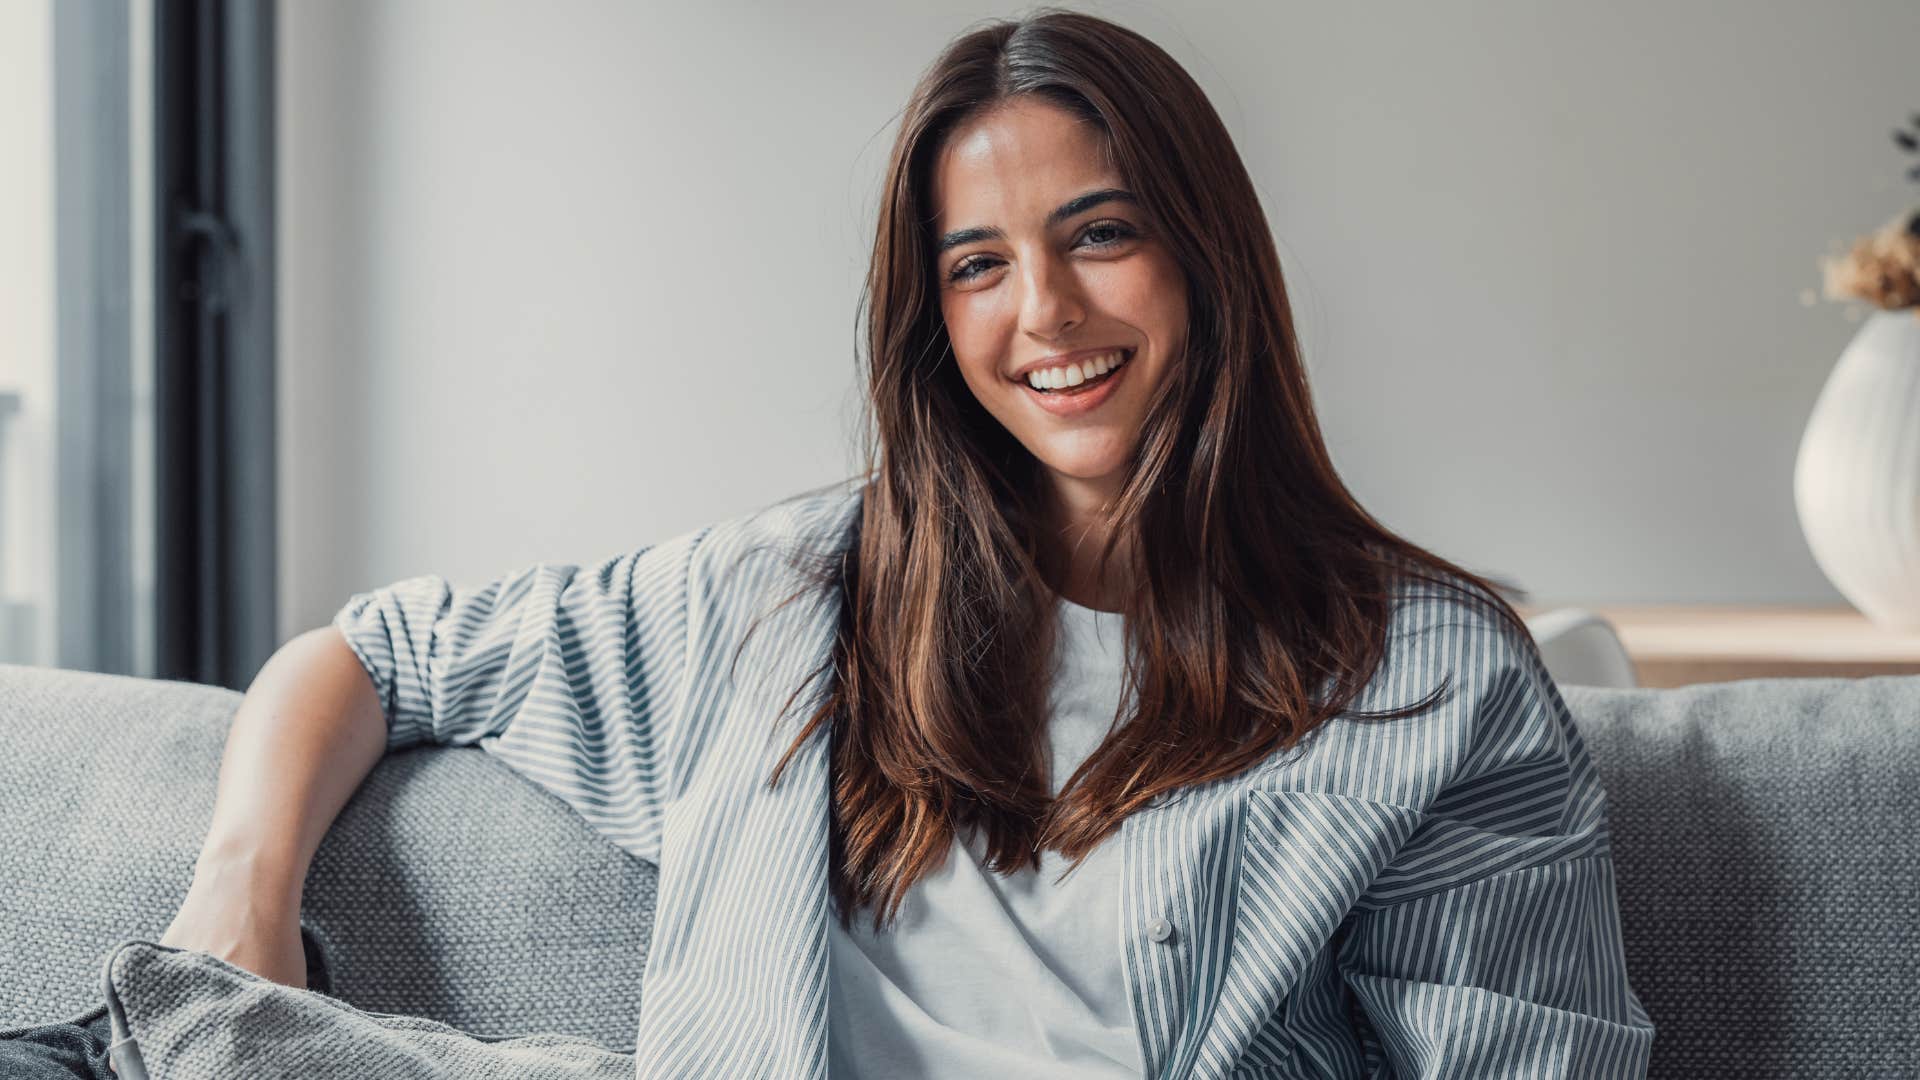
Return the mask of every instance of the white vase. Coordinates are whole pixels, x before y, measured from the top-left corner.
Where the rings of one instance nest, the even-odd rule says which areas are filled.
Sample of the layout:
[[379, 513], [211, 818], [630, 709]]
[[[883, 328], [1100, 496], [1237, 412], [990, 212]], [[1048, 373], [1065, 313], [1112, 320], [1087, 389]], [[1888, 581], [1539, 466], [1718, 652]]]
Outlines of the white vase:
[[1794, 477], [1795, 500], [1802, 527], [1817, 564], [1846, 599], [1879, 626], [1896, 631], [1920, 632], [1920, 311], [1873, 311], [1840, 355], [1815, 404], [1799, 448]]

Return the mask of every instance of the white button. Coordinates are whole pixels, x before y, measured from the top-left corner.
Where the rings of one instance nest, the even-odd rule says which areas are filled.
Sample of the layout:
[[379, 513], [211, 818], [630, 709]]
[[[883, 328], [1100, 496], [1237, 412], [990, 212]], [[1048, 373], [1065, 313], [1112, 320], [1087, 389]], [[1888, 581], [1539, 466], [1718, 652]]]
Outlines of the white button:
[[1148, 934], [1151, 940], [1157, 943], [1166, 941], [1171, 935], [1173, 928], [1170, 922], [1163, 918], [1155, 918], [1148, 925]]

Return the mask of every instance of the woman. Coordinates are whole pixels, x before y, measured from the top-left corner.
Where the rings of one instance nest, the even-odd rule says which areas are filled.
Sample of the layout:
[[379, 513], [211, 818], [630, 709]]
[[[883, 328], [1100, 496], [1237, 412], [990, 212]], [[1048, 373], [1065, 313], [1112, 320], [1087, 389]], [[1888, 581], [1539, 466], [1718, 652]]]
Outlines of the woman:
[[1522, 621], [1492, 584], [1394, 535], [1359, 507], [1337, 477], [1319, 434], [1273, 243], [1250, 178], [1204, 93], [1170, 57], [1143, 37], [1088, 15], [1048, 10], [961, 36], [929, 68], [904, 112], [887, 173], [868, 285], [867, 373], [873, 419], [865, 477], [583, 567], [542, 565], [469, 590], [426, 576], [353, 597], [332, 623], [282, 648], [251, 689], [229, 743], [213, 826], [188, 898], [164, 940], [299, 985], [298, 885], [326, 826], [383, 752], [421, 743], [479, 743], [573, 805], [594, 827], [662, 872], [637, 1048], [641, 1077], [1644, 1076], [1653, 1030], [1623, 970], [1603, 790]]

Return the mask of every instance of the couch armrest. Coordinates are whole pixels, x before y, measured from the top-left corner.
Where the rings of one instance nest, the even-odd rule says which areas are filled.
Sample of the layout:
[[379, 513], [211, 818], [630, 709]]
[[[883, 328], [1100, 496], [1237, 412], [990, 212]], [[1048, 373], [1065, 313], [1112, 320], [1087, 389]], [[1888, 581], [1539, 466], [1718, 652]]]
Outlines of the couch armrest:
[[[605, 841], [563, 804], [479, 748], [427, 747], [384, 757], [346, 806], [318, 850], [304, 890], [303, 921], [326, 953], [335, 996], [367, 1010], [426, 1016], [483, 1035], [547, 1031], [586, 1035], [612, 1046], [631, 1046], [651, 924], [656, 871]], [[14, 827], [0, 859], [0, 1027], [64, 1020], [96, 1007], [99, 964], [113, 945], [132, 936], [159, 940], [184, 897], [210, 817], [224, 737], [242, 695], [220, 687], [0, 664], [0, 724], [10, 752], [0, 756], [0, 816]]]

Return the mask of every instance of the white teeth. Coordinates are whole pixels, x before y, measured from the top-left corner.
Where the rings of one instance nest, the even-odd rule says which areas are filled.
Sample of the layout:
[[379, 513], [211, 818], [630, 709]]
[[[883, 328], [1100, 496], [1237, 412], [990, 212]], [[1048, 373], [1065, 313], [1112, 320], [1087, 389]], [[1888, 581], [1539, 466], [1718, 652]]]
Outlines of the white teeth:
[[1076, 385], [1106, 373], [1123, 364], [1126, 357], [1124, 350], [1115, 350], [1082, 362], [1029, 372], [1027, 378], [1030, 385], [1037, 389], [1058, 389]]

